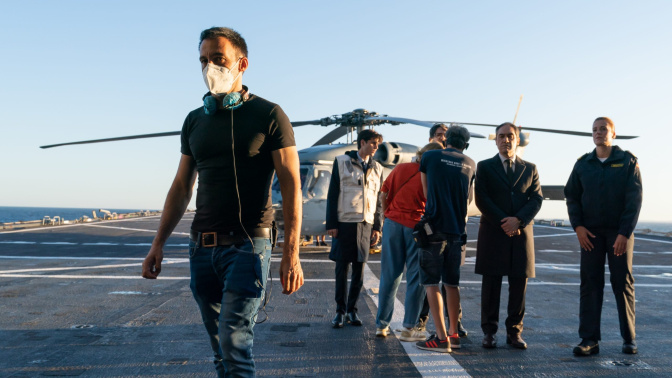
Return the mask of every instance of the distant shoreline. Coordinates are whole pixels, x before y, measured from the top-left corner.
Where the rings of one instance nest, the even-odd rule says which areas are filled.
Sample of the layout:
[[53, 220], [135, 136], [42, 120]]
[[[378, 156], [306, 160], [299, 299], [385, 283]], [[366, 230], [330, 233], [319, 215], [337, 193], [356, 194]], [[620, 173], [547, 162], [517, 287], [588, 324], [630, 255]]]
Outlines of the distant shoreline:
[[84, 218], [89, 218], [94, 219], [97, 217], [104, 217], [106, 211], [111, 214], [116, 213], [117, 215], [124, 214], [129, 214], [141, 212], [156, 212], [159, 210], [149, 209], [99, 208], [70, 208], [48, 207], [16, 207], [0, 206], [0, 224], [27, 223], [41, 221], [47, 217], [50, 219], [57, 217], [62, 221], [75, 221]]

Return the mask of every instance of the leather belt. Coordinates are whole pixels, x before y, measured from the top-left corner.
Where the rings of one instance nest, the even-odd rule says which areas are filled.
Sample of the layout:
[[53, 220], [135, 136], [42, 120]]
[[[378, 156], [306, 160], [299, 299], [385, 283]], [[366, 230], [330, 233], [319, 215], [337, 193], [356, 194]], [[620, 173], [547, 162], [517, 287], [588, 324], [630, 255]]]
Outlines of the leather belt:
[[[228, 246], [245, 242], [248, 236], [243, 233], [239, 232], [200, 232], [192, 230], [190, 232], [190, 239], [201, 247]], [[271, 228], [255, 228], [248, 231], [250, 238], [271, 238]]]

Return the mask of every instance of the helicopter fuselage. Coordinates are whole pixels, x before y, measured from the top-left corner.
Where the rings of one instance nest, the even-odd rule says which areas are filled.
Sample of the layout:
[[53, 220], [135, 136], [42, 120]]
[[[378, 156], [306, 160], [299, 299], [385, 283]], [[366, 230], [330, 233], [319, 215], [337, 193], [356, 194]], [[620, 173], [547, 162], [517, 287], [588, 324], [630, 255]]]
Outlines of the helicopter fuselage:
[[[333, 144], [313, 146], [299, 151], [301, 182], [302, 186], [303, 212], [301, 235], [319, 235], [326, 234], [326, 202], [333, 164], [335, 157], [351, 150], [356, 150], [356, 144]], [[410, 144], [391, 142], [382, 142], [373, 158], [383, 166], [384, 172], [385, 178], [397, 164], [412, 162], [419, 148]], [[283, 225], [282, 216], [282, 200], [279, 184], [276, 177], [273, 183], [272, 190], [272, 199], [278, 225], [282, 229]], [[481, 215], [472, 200], [468, 210], [468, 216]]]

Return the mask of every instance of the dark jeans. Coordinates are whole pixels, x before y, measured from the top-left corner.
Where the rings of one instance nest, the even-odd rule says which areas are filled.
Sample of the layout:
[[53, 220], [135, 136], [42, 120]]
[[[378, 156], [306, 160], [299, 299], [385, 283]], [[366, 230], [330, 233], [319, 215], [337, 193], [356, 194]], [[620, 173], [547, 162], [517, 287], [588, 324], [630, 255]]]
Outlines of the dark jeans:
[[[356, 304], [363, 285], [363, 262], [352, 262], [336, 261], [335, 274], [336, 278], [335, 299], [337, 306], [337, 312], [343, 314], [353, 312], [357, 312]], [[347, 276], [350, 264], [352, 264], [352, 271], [350, 289], [347, 295]]]
[[192, 241], [189, 247], [191, 279], [190, 287], [201, 312], [202, 320], [209, 336], [214, 355], [214, 362], [218, 376], [223, 377], [234, 376], [251, 377], [255, 376], [255, 368], [252, 352], [254, 324], [263, 295], [270, 263], [271, 251], [270, 239], [253, 237], [254, 249], [249, 241], [237, 246], [199, 247]]
[[581, 283], [580, 288], [579, 337], [583, 339], [600, 340], [601, 336], [600, 324], [605, 282], [605, 259], [609, 262], [610, 280], [617, 307], [621, 334], [622, 338], [626, 341], [631, 341], [635, 339], [635, 302], [634, 279], [632, 272], [632, 263], [634, 243], [634, 234], [628, 239], [626, 253], [620, 256], [614, 256], [613, 245], [618, 235], [617, 230], [591, 229], [596, 238], [590, 238], [594, 247], [592, 251], [581, 250], [581, 265], [580, 269]]
[[[483, 275], [482, 280], [481, 307], [481, 328], [485, 334], [495, 334], [498, 330], [500, 299], [503, 276], [489, 275]], [[525, 310], [525, 301], [527, 277], [512, 277], [508, 277], [509, 289], [509, 293], [507, 311], [507, 318], [505, 322], [507, 334], [516, 335], [520, 334], [523, 329], [523, 321]]]

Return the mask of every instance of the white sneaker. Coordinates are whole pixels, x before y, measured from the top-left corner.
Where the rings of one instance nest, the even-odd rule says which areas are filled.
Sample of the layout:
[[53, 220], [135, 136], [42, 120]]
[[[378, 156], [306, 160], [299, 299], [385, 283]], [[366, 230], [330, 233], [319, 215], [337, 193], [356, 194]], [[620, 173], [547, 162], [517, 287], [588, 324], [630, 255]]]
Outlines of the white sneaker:
[[389, 327], [387, 327], [383, 329], [378, 328], [376, 332], [376, 336], [379, 337], [387, 337], [389, 333]]
[[417, 341], [424, 341], [428, 338], [428, 334], [425, 330], [421, 330], [417, 328], [404, 328], [399, 338], [402, 341], [408, 342]]

